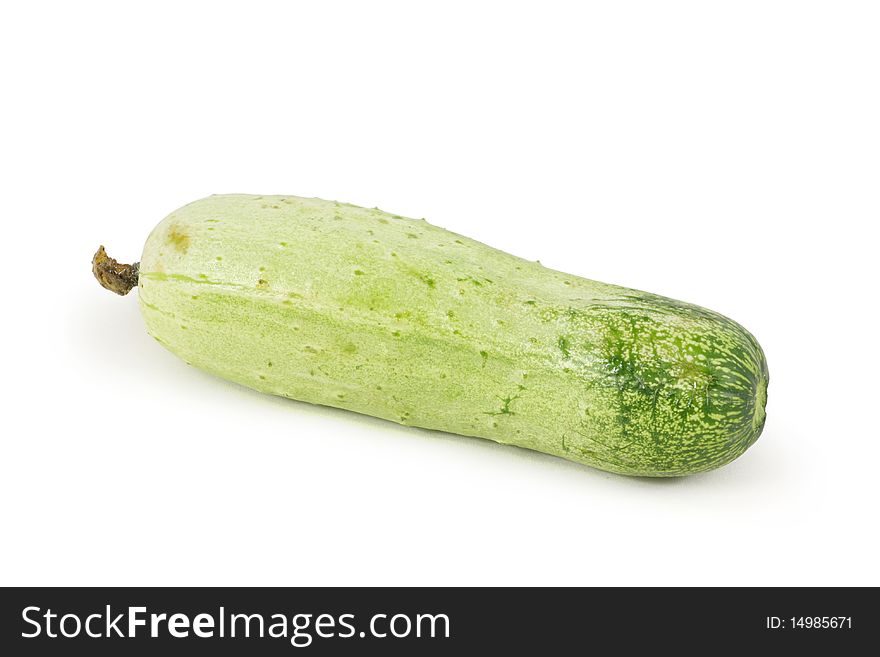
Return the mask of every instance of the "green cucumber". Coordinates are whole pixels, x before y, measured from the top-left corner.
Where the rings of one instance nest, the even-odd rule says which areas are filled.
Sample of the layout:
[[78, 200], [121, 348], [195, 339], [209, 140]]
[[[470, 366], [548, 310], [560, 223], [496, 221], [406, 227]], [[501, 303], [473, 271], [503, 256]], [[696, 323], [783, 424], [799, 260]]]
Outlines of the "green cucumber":
[[139, 266], [119, 265], [101, 249], [94, 260], [94, 272], [105, 286], [121, 294], [136, 284], [148, 332], [161, 344], [195, 367], [263, 392], [358, 412], [404, 424], [483, 438], [551, 454], [616, 473], [647, 476], [678, 476], [709, 470], [734, 460], [757, 439], [764, 425], [768, 372], [762, 349], [752, 335], [735, 322], [712, 311], [659, 296], [554, 271], [421, 221], [342, 203], [291, 196], [214, 195], [181, 208], [162, 221], [149, 236]]

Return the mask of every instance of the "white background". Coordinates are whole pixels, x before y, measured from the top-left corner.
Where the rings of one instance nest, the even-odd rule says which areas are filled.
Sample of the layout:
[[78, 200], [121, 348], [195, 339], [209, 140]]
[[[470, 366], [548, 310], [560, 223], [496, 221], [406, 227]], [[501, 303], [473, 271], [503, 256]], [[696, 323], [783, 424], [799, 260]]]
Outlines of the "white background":
[[[880, 200], [880, 13], [872, 2], [398, 2], [154, 2], [9, 3], [0, 11], [3, 352], [0, 505], [0, 584], [232, 585], [449, 584], [660, 585], [879, 584], [877, 512], [880, 464], [877, 259]], [[629, 479], [492, 442], [421, 431], [351, 414], [261, 395], [189, 368], [146, 335], [134, 295], [122, 299], [98, 288], [89, 261], [99, 242], [123, 262], [137, 259], [151, 227], [178, 206], [215, 192], [313, 195], [420, 217], [556, 269], [699, 303], [733, 317], [758, 336], [772, 371], [765, 434], [740, 460], [714, 473], [674, 480]]]

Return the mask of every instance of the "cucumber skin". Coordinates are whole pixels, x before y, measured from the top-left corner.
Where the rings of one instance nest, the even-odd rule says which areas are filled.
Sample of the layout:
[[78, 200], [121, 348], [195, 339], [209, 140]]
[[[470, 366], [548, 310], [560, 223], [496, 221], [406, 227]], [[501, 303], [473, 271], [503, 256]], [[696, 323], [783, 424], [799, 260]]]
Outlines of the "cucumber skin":
[[709, 470], [734, 460], [758, 438], [764, 425], [768, 372], [763, 352], [751, 334], [730, 319], [700, 307], [551, 270], [424, 222], [342, 203], [291, 196], [214, 195], [181, 208], [159, 223], [146, 242], [140, 267], [139, 300], [149, 333], [187, 363], [262, 392], [363, 413], [404, 424], [483, 438], [545, 452], [611, 472], [644, 476], [678, 476]]

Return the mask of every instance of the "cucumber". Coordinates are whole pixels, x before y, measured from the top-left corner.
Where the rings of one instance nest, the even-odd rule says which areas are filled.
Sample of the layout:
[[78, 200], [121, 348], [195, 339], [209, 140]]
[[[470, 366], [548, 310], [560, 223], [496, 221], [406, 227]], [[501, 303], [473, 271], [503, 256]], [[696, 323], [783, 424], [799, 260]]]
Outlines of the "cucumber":
[[764, 425], [768, 370], [762, 349], [750, 333], [733, 321], [710, 310], [647, 293], [588, 280], [543, 267], [419, 220], [337, 202], [286, 196], [214, 195], [174, 211], [152, 231], [138, 267], [118, 264], [100, 248], [92, 269], [103, 285], [121, 294], [137, 284], [142, 313], [150, 335], [187, 362], [213, 374], [263, 392], [358, 412], [404, 424], [483, 438], [551, 454], [611, 472], [645, 476], [678, 476], [709, 470], [734, 460], [757, 439]]

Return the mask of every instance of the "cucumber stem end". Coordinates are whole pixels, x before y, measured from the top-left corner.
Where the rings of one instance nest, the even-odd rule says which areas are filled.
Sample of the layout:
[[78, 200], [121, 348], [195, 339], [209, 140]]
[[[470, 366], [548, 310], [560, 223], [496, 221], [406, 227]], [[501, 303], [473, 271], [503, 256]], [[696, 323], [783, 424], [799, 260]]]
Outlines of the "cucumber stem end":
[[102, 244], [94, 255], [92, 261], [92, 272], [102, 287], [122, 296], [126, 295], [130, 290], [138, 285], [139, 263], [129, 264], [119, 263], [108, 255]]

